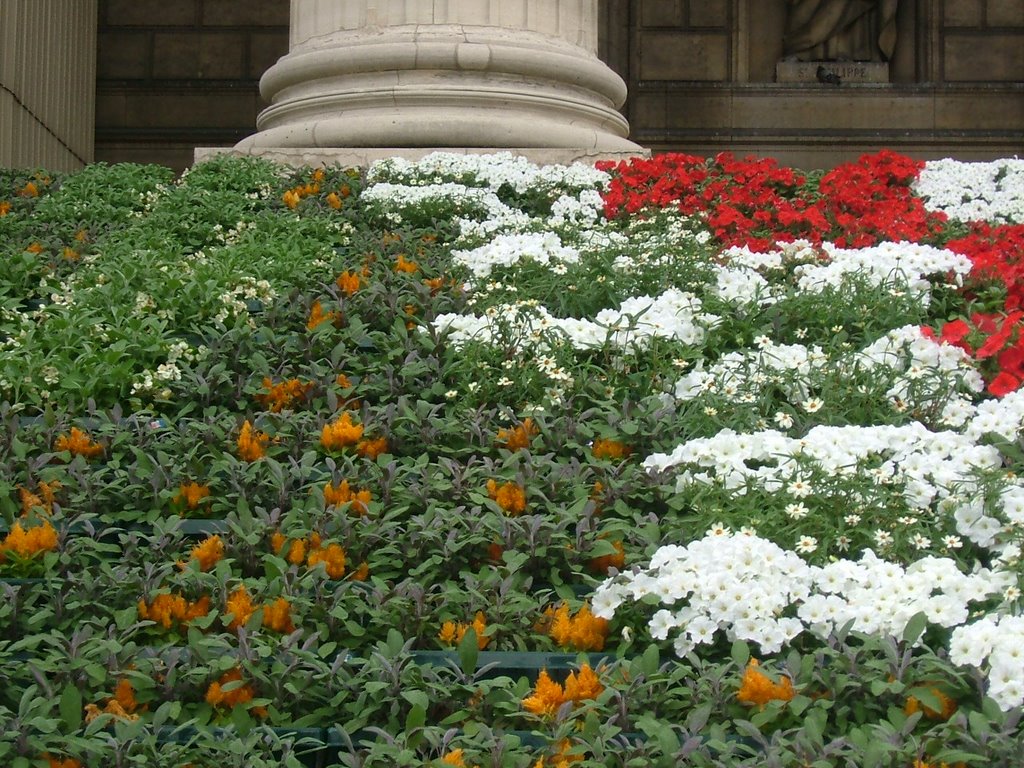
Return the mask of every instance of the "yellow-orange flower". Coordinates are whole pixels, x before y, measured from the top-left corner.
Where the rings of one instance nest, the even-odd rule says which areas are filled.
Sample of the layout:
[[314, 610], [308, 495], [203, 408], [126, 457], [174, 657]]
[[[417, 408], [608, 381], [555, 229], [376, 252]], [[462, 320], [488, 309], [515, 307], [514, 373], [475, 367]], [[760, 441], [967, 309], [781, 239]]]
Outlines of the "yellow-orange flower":
[[23, 527], [20, 520], [15, 522], [13, 526], [0, 545], [0, 562], [4, 561], [6, 553], [12, 553], [20, 558], [26, 559], [41, 553], [55, 550], [57, 546], [57, 532], [47, 520], [38, 525], [30, 527]]
[[151, 620], [161, 625], [166, 629], [170, 629], [176, 622], [184, 628], [193, 619], [205, 616], [209, 613], [210, 605], [210, 599], [207, 595], [194, 602], [187, 601], [181, 594], [167, 594], [163, 593], [155, 596], [148, 605], [144, 600], [139, 600], [137, 607], [140, 620]]
[[630, 455], [631, 449], [622, 442], [611, 439], [598, 438], [594, 440], [592, 450], [593, 456], [597, 459], [622, 460]]
[[76, 261], [80, 258], [80, 254], [74, 249], [70, 247], [65, 246], [62, 250], [62, 256], [65, 260], [70, 261]]
[[362, 582], [367, 580], [369, 576], [369, 567], [368, 562], [364, 560], [360, 564], [352, 574], [351, 577], [352, 580]]
[[523, 706], [525, 710], [537, 715], [549, 717], [554, 716], [566, 701], [565, 694], [563, 687], [551, 679], [546, 670], [542, 668], [531, 695], [523, 699]]
[[210, 496], [210, 489], [208, 485], [202, 485], [190, 480], [189, 484], [179, 484], [179, 490], [176, 494], [173, 500], [174, 504], [184, 507], [189, 510], [197, 510]]
[[407, 260], [404, 254], [399, 254], [393, 269], [397, 272], [401, 272], [409, 274], [416, 272], [419, 268], [417, 263], [413, 261]]
[[33, 510], [40, 510], [49, 515], [53, 513], [53, 506], [56, 502], [55, 493], [62, 485], [56, 480], [48, 482], [41, 480], [38, 484], [38, 493], [33, 492], [19, 485], [19, 495], [21, 503], [22, 516], [26, 516]]
[[332, 579], [339, 579], [344, 576], [346, 567], [346, 552], [338, 543], [330, 543], [326, 548], [318, 547], [310, 552], [307, 558], [307, 566], [312, 568], [323, 562], [327, 575]]
[[588, 603], [584, 603], [575, 615], [571, 615], [568, 604], [563, 602], [556, 609], [549, 607], [545, 612], [545, 616], [537, 628], [547, 633], [562, 648], [580, 651], [602, 651], [609, 631], [609, 621], [593, 615]]
[[360, 440], [356, 446], [356, 452], [361, 456], [374, 461], [381, 454], [387, 452], [389, 448], [387, 439], [384, 437]]
[[[205, 697], [206, 702], [212, 707], [230, 709], [237, 705], [249, 703], [255, 697], [255, 689], [251, 683], [246, 683], [226, 689], [230, 683], [241, 683], [243, 679], [240, 669], [236, 667], [226, 672], [216, 681], [211, 683], [208, 687]], [[254, 707], [253, 712], [261, 717], [266, 717], [266, 710], [262, 707]]]
[[284, 634], [287, 634], [295, 631], [295, 627], [292, 621], [290, 610], [290, 603], [285, 598], [279, 597], [272, 603], [263, 605], [263, 613], [262, 622], [265, 627]]
[[11, 203], [7, 201], [0, 201], [0, 217], [6, 216], [11, 209]]
[[227, 627], [233, 630], [245, 626], [259, 606], [253, 603], [251, 596], [244, 585], [239, 585], [228, 597], [226, 603], [226, 611], [232, 615], [232, 619]]
[[572, 764], [580, 762], [585, 758], [585, 754], [571, 751], [573, 745], [568, 739], [564, 739], [559, 743], [557, 752], [547, 758], [543, 757], [538, 759], [532, 768], [569, 768]]
[[321, 433], [321, 444], [327, 451], [334, 451], [358, 444], [363, 434], [363, 425], [352, 423], [352, 415], [346, 411], [339, 419], [324, 426]]
[[472, 623], [467, 623], [448, 621], [444, 622], [438, 636], [439, 641], [443, 644], [449, 646], [454, 646], [460, 644], [468, 630], [471, 626], [476, 634], [478, 650], [484, 650], [489, 643], [491, 637], [484, 635], [487, 628], [485, 613], [478, 610]]
[[744, 673], [736, 698], [743, 704], [754, 706], [764, 706], [767, 702], [775, 700], [782, 701], [789, 701], [796, 695], [791, 680], [784, 676], [778, 684], [758, 669], [759, 665], [757, 659], [751, 659]]
[[529, 448], [533, 437], [539, 433], [539, 430], [531, 418], [526, 418], [520, 425], [506, 429], [498, 429], [497, 442], [500, 447], [504, 447], [511, 451], [515, 451], [521, 449]]
[[68, 757], [64, 758], [55, 757], [45, 751], [40, 757], [48, 761], [48, 768], [83, 768], [82, 763], [76, 759]]
[[441, 762], [446, 765], [454, 766], [457, 768], [466, 768], [466, 764], [464, 760], [462, 748], [458, 748], [448, 752], [441, 757]]
[[301, 200], [301, 196], [297, 190], [293, 189], [290, 189], [282, 194], [282, 200], [288, 208], [294, 210]]
[[264, 377], [262, 384], [266, 392], [255, 395], [255, 399], [264, 407], [277, 414], [285, 409], [293, 407], [305, 399], [314, 385], [310, 382], [303, 382], [296, 378], [290, 379], [274, 384], [269, 377]]
[[58, 437], [55, 443], [55, 451], [67, 451], [74, 455], [79, 455], [89, 459], [101, 456], [104, 451], [103, 446], [93, 441], [89, 435], [76, 427], [72, 427], [69, 434], [63, 434]]
[[240, 458], [250, 462], [263, 458], [266, 454], [266, 447], [269, 442], [269, 436], [262, 432], [253, 428], [252, 424], [247, 419], [243, 425], [237, 441], [237, 446]]
[[334, 210], [339, 210], [342, 206], [342, 199], [336, 192], [332, 192], [327, 195], [326, 200], [327, 204]]
[[547, 717], [554, 716], [563, 704], [570, 701], [577, 705], [586, 700], [594, 699], [602, 693], [604, 688], [596, 674], [588, 664], [583, 664], [578, 672], [571, 673], [566, 681], [565, 687], [553, 681], [544, 669], [542, 670], [531, 694], [523, 700], [523, 706], [528, 712]]
[[17, 194], [22, 197], [34, 197], [38, 196], [39, 192], [37, 185], [33, 182], [29, 180], [24, 187], [19, 190]]
[[526, 508], [526, 496], [523, 487], [513, 482], [507, 482], [499, 486], [496, 480], [490, 479], [487, 483], [488, 494], [506, 514], [513, 516], [523, 513]]
[[348, 296], [352, 296], [358, 291], [361, 286], [361, 279], [359, 274], [345, 269], [337, 278], [336, 283], [340, 290]]
[[209, 536], [199, 544], [192, 548], [190, 558], [198, 562], [200, 570], [207, 571], [213, 568], [216, 564], [224, 555], [225, 549], [224, 544], [219, 535], [214, 534]]
[[355, 491], [351, 489], [348, 480], [342, 480], [336, 487], [331, 483], [326, 484], [323, 491], [326, 505], [331, 506], [337, 506], [351, 502], [351, 512], [361, 516], [368, 513], [368, 505], [372, 499], [370, 491], [366, 489]]
[[32, 253], [37, 255], [42, 254], [45, 250], [44, 246], [38, 242], [34, 242], [25, 248], [26, 252]]
[[306, 326], [308, 331], [313, 331], [323, 323], [328, 322], [336, 326], [341, 325], [342, 315], [339, 311], [325, 311], [321, 302], [317, 299], [311, 307]]
[[139, 716], [135, 712], [137, 705], [132, 684], [123, 677], [116, 686], [114, 696], [107, 700], [102, 709], [98, 706], [90, 703], [85, 706], [85, 722], [90, 723], [102, 714], [110, 714], [116, 718], [129, 721], [137, 720]]

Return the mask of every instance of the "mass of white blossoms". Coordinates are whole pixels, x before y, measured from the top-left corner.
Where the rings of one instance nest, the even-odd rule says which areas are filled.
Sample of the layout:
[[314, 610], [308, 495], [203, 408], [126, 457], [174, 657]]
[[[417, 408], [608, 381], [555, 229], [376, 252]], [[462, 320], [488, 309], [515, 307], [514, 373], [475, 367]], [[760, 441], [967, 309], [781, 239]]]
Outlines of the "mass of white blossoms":
[[970, 624], [959, 627], [953, 631], [949, 651], [953, 664], [974, 666], [985, 671], [988, 680], [987, 693], [1004, 711], [1024, 705], [1024, 616], [990, 614]]
[[950, 159], [928, 161], [914, 185], [914, 191], [924, 199], [927, 210], [945, 212], [950, 218], [962, 221], [987, 221], [995, 223], [1024, 223], [1024, 159], [1015, 158], [986, 162], [961, 162]]
[[491, 307], [482, 315], [448, 313], [438, 316], [433, 323], [436, 332], [447, 334], [447, 342], [457, 348], [471, 342], [487, 344], [512, 344], [522, 354], [549, 349], [553, 338], [565, 340], [576, 349], [593, 349], [609, 345], [623, 349], [643, 349], [654, 338], [672, 339], [688, 345], [696, 345], [702, 342], [709, 328], [718, 322], [718, 317], [703, 312], [701, 301], [691, 294], [673, 288], [656, 297], [643, 296], [626, 299], [618, 309], [602, 309], [593, 320], [555, 317], [545, 308], [535, 302], [522, 302]]
[[736, 534], [719, 527], [685, 546], [669, 545], [657, 549], [648, 566], [610, 577], [598, 587], [592, 599], [594, 615], [611, 620], [620, 606], [628, 601], [660, 604], [647, 625], [653, 639], [664, 640], [673, 634], [676, 652], [683, 655], [699, 645], [714, 643], [719, 630], [729, 639], [758, 643], [763, 653], [774, 653], [806, 630], [822, 637], [852, 621], [854, 630], [871, 634], [901, 636], [913, 615], [923, 612], [930, 623], [944, 627], [954, 627], [968, 620], [971, 604], [985, 601], [1016, 583], [1013, 574], [985, 569], [963, 575], [953, 560], [928, 556], [906, 567], [883, 560], [867, 550], [858, 561], [842, 559], [821, 567], [806, 564], [799, 556], [753, 534]]
[[366, 176], [371, 185], [387, 182], [405, 185], [437, 184], [448, 181], [486, 188], [496, 191], [506, 185], [519, 193], [532, 189], [563, 189], [576, 191], [605, 188], [610, 180], [608, 174], [582, 162], [567, 166], [561, 165], [538, 166], [524, 157], [505, 152], [486, 154], [464, 154], [445, 152], [434, 152], [415, 162], [399, 158], [389, 158], [372, 163]]
[[478, 210], [479, 216], [466, 216], [471, 220], [481, 217], [499, 222], [501, 226], [513, 227], [529, 223], [530, 216], [505, 204], [493, 191], [450, 182], [417, 186], [387, 183], [380, 183], [370, 186], [362, 192], [361, 199], [365, 202], [378, 205], [384, 210], [386, 217], [394, 223], [402, 222], [404, 211], [421, 209], [432, 204], [447, 209], [454, 207], [466, 213]]
[[[771, 430], [742, 434], [726, 428], [713, 437], [688, 440], [668, 454], [657, 453], [647, 457], [642, 465], [650, 472], [677, 470], [676, 491], [682, 493], [695, 484], [718, 484], [740, 495], [753, 486], [769, 492], [786, 493], [791, 484], [814, 471], [825, 476], [861, 476], [866, 484], [879, 483], [900, 490], [908, 510], [933, 514], [952, 514], [958, 532], [980, 546], [1001, 551], [1006, 542], [1000, 537], [1006, 524], [1015, 522], [1017, 495], [1003, 493], [999, 506], [984, 503], [984, 491], [993, 481], [986, 476], [1003, 465], [1001, 454], [994, 446], [978, 444], [965, 435], [953, 431], [932, 432], [918, 421], [900, 426], [815, 426], [799, 439]], [[1006, 475], [998, 482], [1001, 490], [1021, 486], [1022, 480]]]
[[500, 234], [484, 245], [470, 250], [454, 250], [451, 255], [453, 264], [468, 268], [475, 278], [487, 278], [495, 267], [507, 267], [523, 261], [527, 261], [542, 265], [563, 264], [574, 264], [579, 262], [580, 254], [575, 248], [564, 246], [556, 234], [550, 232]]

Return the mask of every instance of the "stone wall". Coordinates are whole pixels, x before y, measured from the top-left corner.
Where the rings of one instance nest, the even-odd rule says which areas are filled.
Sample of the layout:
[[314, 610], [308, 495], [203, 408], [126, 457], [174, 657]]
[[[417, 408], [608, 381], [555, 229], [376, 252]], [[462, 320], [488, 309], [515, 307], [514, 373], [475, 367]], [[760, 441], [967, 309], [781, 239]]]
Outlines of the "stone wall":
[[775, 70], [781, 54], [787, 0], [609, 0], [605, 24], [629, 31], [625, 41], [611, 37], [606, 50], [612, 67], [626, 78], [630, 94], [626, 109], [634, 141], [655, 150], [709, 154], [726, 150], [775, 156], [784, 162], [804, 167], [826, 167], [885, 146], [924, 158], [950, 155], [969, 160], [1024, 153], [1024, 0], [901, 0], [897, 16], [897, 42], [886, 83], [776, 83]]
[[[628, 83], [629, 97], [623, 110], [630, 123], [632, 140], [658, 151], [764, 153], [802, 167], [826, 167], [885, 145], [923, 158], [950, 155], [970, 160], [1024, 153], [1024, 0], [901, 0], [897, 17], [898, 39], [886, 83], [777, 83], [774, 70], [781, 56], [786, 0], [601, 0], [599, 55]], [[288, 0], [100, 0], [96, 159], [157, 160], [179, 168], [189, 163], [194, 146], [230, 145], [253, 132], [261, 104], [257, 89], [260, 75], [288, 50]]]
[[94, 80], [95, 59], [91, 54], [95, 47], [96, 0], [0, 0], [0, 167], [42, 167], [67, 172], [93, 160]]
[[98, 24], [96, 160], [157, 162], [181, 169], [190, 164], [196, 145], [230, 145], [252, 132], [262, 104], [257, 87], [261, 74], [288, 51], [289, 0], [100, 0]]

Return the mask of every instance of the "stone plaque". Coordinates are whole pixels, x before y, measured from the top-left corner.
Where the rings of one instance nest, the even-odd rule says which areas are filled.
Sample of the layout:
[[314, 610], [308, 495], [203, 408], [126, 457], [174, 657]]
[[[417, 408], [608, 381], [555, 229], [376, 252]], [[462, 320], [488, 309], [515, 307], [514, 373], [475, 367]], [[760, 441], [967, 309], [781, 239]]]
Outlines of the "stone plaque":
[[835, 85], [846, 83], [889, 83], [889, 64], [885, 62], [852, 61], [848, 62], [826, 61], [778, 61], [776, 67], [776, 81], [780, 83], [819, 83]]

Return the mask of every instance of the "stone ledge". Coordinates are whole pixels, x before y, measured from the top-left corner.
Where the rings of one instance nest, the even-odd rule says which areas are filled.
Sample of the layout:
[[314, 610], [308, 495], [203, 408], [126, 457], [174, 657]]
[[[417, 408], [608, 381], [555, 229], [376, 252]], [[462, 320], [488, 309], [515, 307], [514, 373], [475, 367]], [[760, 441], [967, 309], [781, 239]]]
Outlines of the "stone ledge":
[[651, 157], [650, 150], [610, 152], [593, 149], [553, 148], [454, 148], [450, 147], [416, 148], [291, 148], [253, 147], [243, 151], [232, 147], [197, 147], [194, 152], [194, 162], [198, 163], [216, 156], [226, 155], [262, 157], [290, 167], [340, 165], [346, 167], [366, 167], [378, 160], [394, 157], [415, 161], [434, 152], [445, 152], [457, 154], [494, 154], [505, 152], [524, 157], [537, 165], [569, 165], [576, 162], [592, 164], [602, 160], [620, 161], [633, 157]]

